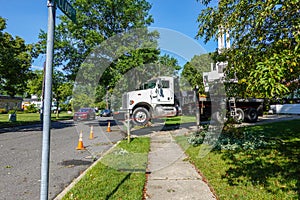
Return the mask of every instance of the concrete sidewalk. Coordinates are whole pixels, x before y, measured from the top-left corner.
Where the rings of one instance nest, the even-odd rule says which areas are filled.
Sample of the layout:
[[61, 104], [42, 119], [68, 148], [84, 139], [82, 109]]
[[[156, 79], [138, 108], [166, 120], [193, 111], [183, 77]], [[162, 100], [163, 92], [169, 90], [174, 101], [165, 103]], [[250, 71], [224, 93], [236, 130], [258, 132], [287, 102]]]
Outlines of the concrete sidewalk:
[[166, 200], [172, 199], [174, 200], [183, 199], [192, 200], [190, 199], [205, 200], [216, 199], [208, 186], [203, 180], [193, 165], [189, 163], [186, 156], [181, 148], [174, 140], [170, 132], [166, 131], [167, 132], [158, 132], [151, 135], [151, 148], [148, 157], [148, 181], [146, 185], [146, 199], [157, 200], [165, 199]]

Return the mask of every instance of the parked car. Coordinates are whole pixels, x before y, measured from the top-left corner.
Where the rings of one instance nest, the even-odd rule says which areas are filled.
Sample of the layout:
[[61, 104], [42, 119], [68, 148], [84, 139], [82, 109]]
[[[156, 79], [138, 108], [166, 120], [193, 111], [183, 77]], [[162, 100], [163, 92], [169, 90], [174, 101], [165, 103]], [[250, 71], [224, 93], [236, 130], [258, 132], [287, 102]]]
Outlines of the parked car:
[[88, 120], [95, 119], [96, 117], [96, 113], [94, 109], [92, 108], [81, 108], [76, 112], [74, 114], [73, 119], [74, 121], [81, 120]]
[[108, 117], [112, 116], [112, 111], [109, 109], [105, 109], [100, 112], [100, 117]]

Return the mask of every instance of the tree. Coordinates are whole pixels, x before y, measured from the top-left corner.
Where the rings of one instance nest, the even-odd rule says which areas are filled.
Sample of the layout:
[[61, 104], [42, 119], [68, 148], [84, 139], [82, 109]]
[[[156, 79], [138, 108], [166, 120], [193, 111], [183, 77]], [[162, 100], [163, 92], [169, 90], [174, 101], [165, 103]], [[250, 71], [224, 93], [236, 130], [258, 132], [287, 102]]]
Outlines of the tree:
[[[56, 110], [57, 116], [58, 118], [59, 105], [64, 102], [68, 100], [68, 98], [72, 95], [72, 91], [73, 85], [72, 81], [67, 80], [65, 74], [60, 71], [56, 70], [53, 74], [53, 79], [52, 96], [54, 100], [55, 98], [56, 104]], [[43, 70], [36, 70], [32, 72], [32, 77], [28, 80], [26, 93], [29, 95], [33, 94], [39, 96], [37, 97], [42, 97], [43, 89], [43, 81], [44, 75]]]
[[168, 76], [177, 75], [179, 70], [181, 69], [181, 68], [178, 63], [178, 60], [176, 58], [172, 57], [169, 55], [165, 54], [165, 55], [160, 56], [158, 60], [159, 64], [159, 75]]
[[56, 102], [56, 116], [58, 119], [59, 115], [59, 108], [60, 104], [66, 101], [72, 94], [72, 90], [73, 86], [72, 81], [68, 81], [66, 78], [66, 77], [61, 71], [57, 70], [53, 73], [53, 84], [52, 90], [53, 94], [52, 95]]
[[27, 82], [27, 87], [26, 91], [27, 95], [38, 95], [36, 96], [40, 97], [42, 96], [43, 80], [44, 77], [43, 70], [36, 70], [32, 72], [32, 76], [31, 77]]
[[222, 33], [228, 32], [232, 43], [232, 48], [225, 50], [215, 57], [217, 61], [228, 60], [228, 66], [226, 70], [227, 77], [231, 78], [235, 74], [239, 80], [239, 84], [233, 86], [240, 91], [240, 96], [272, 97], [276, 96], [281, 97], [294, 90], [298, 85], [298, 81], [300, 73], [300, 69], [299, 65], [300, 61], [300, 11], [300, 0], [285, 1], [271, 0], [266, 1], [248, 0], [219, 0], [217, 6], [212, 5], [212, 0], [198, 0], [207, 7], [200, 14], [198, 18], [199, 26], [198, 37], [204, 36], [206, 42], [214, 38], [218, 37], [219, 31]]
[[210, 55], [211, 54], [204, 54], [200, 55], [197, 55], [192, 58], [190, 62], [187, 62], [184, 66], [182, 73], [183, 80], [181, 80], [186, 82], [180, 82], [182, 83], [185, 90], [190, 90], [196, 87], [197, 85], [199, 88], [199, 93], [204, 93], [203, 76], [203, 72], [209, 72], [211, 69], [211, 63], [213, 63], [213, 61]]
[[[80, 98], [76, 95], [82, 95], [82, 92], [87, 92], [86, 96], [90, 98], [101, 99], [100, 97], [95, 98], [95, 89], [99, 88], [95, 82], [97, 74], [102, 73], [101, 79], [99, 83], [104, 88], [107, 86], [113, 86], [123, 74], [134, 68], [156, 60], [159, 53], [159, 49], [151, 43], [156, 43], [157, 33], [148, 33], [146, 27], [152, 23], [153, 19], [148, 13], [152, 6], [145, 0], [82, 0], [73, 0], [72, 3], [77, 12], [77, 23], [75, 24], [65, 16], [59, 16], [60, 22], [56, 27], [55, 35], [54, 56], [54, 66], [60, 66], [67, 75], [70, 80], [76, 81], [76, 90], [72, 97]], [[40, 34], [40, 47], [45, 53], [46, 47], [46, 33], [42, 31]], [[140, 29], [140, 33], [147, 37], [130, 35], [130, 31], [136, 29]], [[98, 68], [102, 67], [109, 62], [109, 66], [104, 73]], [[82, 74], [78, 74], [78, 70], [84, 66], [85, 70]], [[80, 106], [78, 101], [73, 100], [73, 105]], [[132, 43], [130, 47], [126, 47], [128, 40]], [[128, 34], [128, 37], [122, 38], [123, 33]], [[79, 84], [86, 84], [86, 88], [81, 87]], [[151, 44], [140, 41], [144, 39]], [[91, 103], [92, 101], [82, 98], [80, 99], [85, 100]], [[114, 49], [115, 45], [121, 48]], [[116, 38], [115, 41], [108, 39]], [[102, 92], [97, 92], [97, 94], [102, 94]], [[107, 40], [111, 43], [106, 42]]]
[[8, 95], [13, 97], [17, 94], [22, 95], [26, 88], [26, 81], [30, 78], [31, 74], [30, 65], [31, 67], [32, 58], [31, 54], [33, 46], [31, 45], [26, 45], [24, 40], [18, 36], [14, 37], [3, 30], [6, 28], [6, 23], [5, 19], [0, 17], [0, 92]]
[[[122, 84], [126, 87], [123, 87], [123, 91], [129, 91], [134, 90], [142, 83], [154, 77], [161, 76], [172, 76], [176, 75], [181, 68], [178, 64], [178, 60], [168, 55], [164, 55], [158, 56], [159, 51], [155, 52], [155, 51], [144, 49], [138, 50], [143, 52], [140, 56], [140, 53], [129, 57], [121, 60], [116, 64], [120, 66], [116, 69], [127, 69], [125, 73], [121, 73], [120, 76], [115, 77], [118, 79], [122, 78], [125, 74], [124, 80], [128, 83], [123, 82]], [[141, 55], [144, 55], [150, 59], [145, 58], [143, 59]], [[112, 88], [116, 85], [111, 85]], [[112, 82], [117, 83], [118, 81]]]
[[[145, 0], [89, 0], [91, 1], [83, 0], [73, 0], [72, 3], [77, 12], [77, 23], [75, 24], [64, 15], [60, 16], [60, 24], [56, 25], [55, 40], [55, 66], [61, 65], [64, 71], [68, 73], [69, 77], [73, 80], [75, 80], [76, 75], [80, 66], [93, 49], [101, 44], [105, 40], [117, 34], [123, 33], [135, 28], [141, 28], [146, 26], [153, 22], [152, 18], [148, 13], [151, 7], [151, 5]], [[46, 50], [46, 33], [42, 31], [39, 36], [41, 40], [42, 49]]]

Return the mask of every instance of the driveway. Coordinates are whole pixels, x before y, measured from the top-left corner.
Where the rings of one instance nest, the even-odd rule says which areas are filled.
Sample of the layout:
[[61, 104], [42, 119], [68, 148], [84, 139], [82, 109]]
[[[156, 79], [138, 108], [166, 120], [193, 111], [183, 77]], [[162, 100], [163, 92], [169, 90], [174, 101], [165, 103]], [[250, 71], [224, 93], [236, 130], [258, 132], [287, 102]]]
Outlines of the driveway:
[[259, 117], [257, 122], [253, 123], [243, 123], [241, 124], [242, 126], [247, 125], [247, 126], [252, 125], [258, 125], [267, 123], [271, 123], [275, 122], [291, 120], [300, 119], [300, 115], [280, 115], [275, 114], [271, 115], [265, 115], [261, 117]]

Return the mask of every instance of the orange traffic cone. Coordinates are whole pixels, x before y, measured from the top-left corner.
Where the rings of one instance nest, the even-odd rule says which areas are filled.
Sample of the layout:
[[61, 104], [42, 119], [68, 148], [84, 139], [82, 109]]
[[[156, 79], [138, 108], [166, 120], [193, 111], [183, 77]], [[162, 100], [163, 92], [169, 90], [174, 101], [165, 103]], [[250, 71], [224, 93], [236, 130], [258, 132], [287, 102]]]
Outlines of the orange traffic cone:
[[91, 126], [90, 135], [89, 134], [89, 139], [92, 139], [90, 140], [94, 139], [93, 126]]
[[108, 123], [107, 132], [111, 132], [110, 124], [110, 120]]
[[77, 146], [76, 150], [85, 150], [85, 148], [83, 144], [82, 136], [82, 132], [81, 130], [79, 137], [78, 145]]

